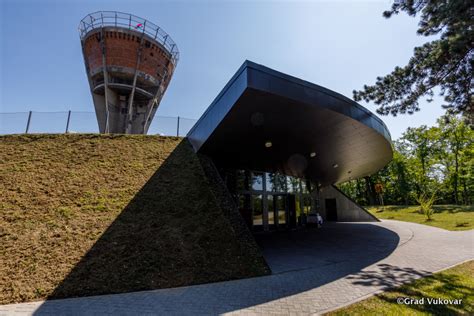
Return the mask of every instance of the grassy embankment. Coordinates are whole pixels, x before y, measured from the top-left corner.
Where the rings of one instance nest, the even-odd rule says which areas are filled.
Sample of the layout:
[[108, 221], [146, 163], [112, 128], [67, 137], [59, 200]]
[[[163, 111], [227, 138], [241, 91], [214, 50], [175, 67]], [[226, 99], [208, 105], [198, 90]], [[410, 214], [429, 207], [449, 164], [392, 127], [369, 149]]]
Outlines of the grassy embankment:
[[0, 137], [0, 304], [45, 299], [136, 291], [218, 281], [266, 274], [270, 272], [251, 237], [246, 240], [223, 213], [220, 203], [211, 189], [198, 158], [187, 141], [174, 137], [107, 135], [14, 135]]
[[436, 205], [433, 207], [434, 213], [431, 220], [428, 221], [424, 215], [419, 212], [419, 206], [395, 206], [376, 206], [367, 208], [372, 214], [381, 219], [391, 219], [428, 225], [454, 231], [457, 230], [469, 230], [474, 228], [474, 205], [467, 206], [459, 205]]
[[[465, 263], [421, 279], [392, 290], [387, 291], [344, 308], [325, 314], [333, 316], [354, 315], [458, 315], [462, 314], [469, 315], [473, 315], [474, 311], [474, 261], [470, 261]], [[428, 304], [428, 298], [437, 298], [455, 300], [462, 300], [462, 304]], [[410, 298], [418, 300], [424, 298], [424, 304], [401, 304], [397, 303], [397, 298]]]

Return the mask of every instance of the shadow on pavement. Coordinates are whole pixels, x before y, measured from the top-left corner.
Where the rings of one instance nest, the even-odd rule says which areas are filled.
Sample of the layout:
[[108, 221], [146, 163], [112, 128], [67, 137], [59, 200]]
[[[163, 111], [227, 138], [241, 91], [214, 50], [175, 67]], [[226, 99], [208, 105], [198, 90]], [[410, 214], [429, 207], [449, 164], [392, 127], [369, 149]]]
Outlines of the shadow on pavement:
[[403, 284], [416, 278], [424, 277], [432, 274], [428, 271], [418, 270], [411, 268], [403, 267], [403, 268], [388, 264], [376, 264], [376, 270], [370, 270], [361, 272], [356, 275], [348, 277], [353, 280], [353, 284], [367, 286], [376, 286], [389, 287], [398, 286]]
[[[198, 312], [204, 314], [220, 314], [254, 306], [297, 294], [316, 288], [362, 270], [362, 269], [379, 261], [391, 254], [399, 244], [399, 236], [394, 232], [377, 225], [361, 223], [328, 223], [322, 229], [259, 235], [256, 238], [274, 274], [269, 276], [199, 285], [194, 286], [108, 296], [97, 296], [93, 298], [82, 298], [71, 300], [54, 300], [45, 302], [36, 314], [50, 313], [58, 310], [59, 306], [62, 312], [71, 313], [118, 312], [122, 314], [152, 313], [157, 314], [185, 314]], [[368, 277], [361, 277], [357, 282], [371, 286], [375, 282], [383, 282], [382, 278], [374, 281]], [[120, 268], [119, 274], [127, 270]], [[115, 272], [111, 266], [111, 273]]]
[[340, 223], [328, 222], [320, 229], [313, 229], [256, 235], [257, 242], [262, 249], [265, 258], [273, 273], [279, 273], [313, 268], [318, 269], [324, 269], [331, 273], [331, 265], [350, 262], [353, 272], [372, 264], [388, 256], [397, 246], [399, 242], [399, 235], [385, 228], [376, 225], [365, 223]]
[[[365, 271], [349, 277], [354, 284], [366, 286], [382, 286], [390, 288], [396, 286], [401, 286], [376, 295], [378, 298], [395, 307], [400, 305], [397, 298], [408, 298], [416, 300], [424, 300], [422, 304], [405, 304], [405, 306], [415, 311], [433, 315], [459, 315], [464, 313], [468, 310], [469, 298], [473, 293], [473, 289], [458, 275], [447, 272], [432, 274], [427, 271], [421, 271], [410, 268], [402, 268], [388, 264], [379, 264], [375, 266], [375, 270]], [[462, 302], [459, 304], [448, 304], [432, 303], [428, 302], [428, 298], [437, 299], [447, 297], [454, 298]], [[418, 277], [423, 277], [422, 279], [418, 279], [415, 284], [408, 283]]]

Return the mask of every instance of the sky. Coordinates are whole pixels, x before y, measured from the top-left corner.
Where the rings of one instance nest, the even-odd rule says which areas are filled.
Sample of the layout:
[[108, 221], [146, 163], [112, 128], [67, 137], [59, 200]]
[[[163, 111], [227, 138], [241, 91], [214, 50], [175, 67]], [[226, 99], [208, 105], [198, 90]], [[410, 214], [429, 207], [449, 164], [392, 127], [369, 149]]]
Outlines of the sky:
[[[180, 52], [179, 63], [156, 115], [199, 118], [227, 82], [246, 59], [322, 86], [351, 98], [353, 90], [375, 82], [376, 77], [390, 73], [395, 66], [405, 66], [415, 48], [430, 39], [416, 35], [418, 19], [402, 14], [385, 20], [381, 13], [390, 7], [392, 0], [371, 1], [182, 1], [106, 0], [58, 0], [0, 0], [0, 112], [94, 111], [84, 65], [78, 31], [79, 21], [89, 13], [104, 10], [123, 11], [150, 20], [164, 29], [178, 45]], [[412, 115], [380, 116], [389, 128], [393, 139], [399, 138], [406, 128], [433, 124], [444, 112], [441, 98], [437, 98], [431, 103], [421, 102], [421, 111]], [[373, 104], [360, 102], [373, 113], [377, 107]]]

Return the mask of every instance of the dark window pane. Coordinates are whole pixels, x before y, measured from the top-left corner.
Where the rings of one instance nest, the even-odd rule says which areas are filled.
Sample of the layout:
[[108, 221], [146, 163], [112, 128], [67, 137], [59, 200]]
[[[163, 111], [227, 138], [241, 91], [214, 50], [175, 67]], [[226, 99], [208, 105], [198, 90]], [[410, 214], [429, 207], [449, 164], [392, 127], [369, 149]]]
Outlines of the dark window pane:
[[278, 174], [274, 174], [274, 179], [273, 192], [282, 192], [282, 193], [286, 192], [286, 176], [284, 175]]
[[302, 210], [301, 206], [302, 202], [301, 204], [301, 199], [299, 194], [296, 194], [295, 197], [295, 201], [296, 205], [295, 206], [297, 219], [301, 214]]
[[309, 214], [311, 210], [311, 196], [309, 194], [305, 194], [303, 195], [304, 201], [304, 212], [305, 214]]
[[278, 196], [274, 196], [275, 201], [276, 213], [278, 217], [278, 225], [285, 225], [286, 223], [286, 196], [276, 195]]
[[273, 191], [274, 186], [275, 182], [275, 174], [271, 173], [266, 173], [266, 191], [269, 192]]
[[308, 191], [307, 192], [306, 182], [303, 178], [301, 181], [302, 194], [303, 193], [307, 193]]
[[301, 181], [297, 178], [288, 176], [287, 179], [288, 192], [291, 193], [296, 193], [300, 192], [299, 181]]
[[249, 171], [239, 170], [237, 171], [236, 180], [236, 186], [238, 191], [245, 191], [249, 189]]
[[263, 190], [263, 173], [259, 172], [253, 172], [252, 175], [252, 190]]
[[252, 196], [253, 216], [253, 224], [254, 226], [263, 225], [263, 204], [262, 195], [254, 195]]
[[268, 224], [270, 225], [274, 225], [275, 223], [274, 207], [273, 202], [273, 197], [272, 195], [268, 195], [267, 198], [268, 220]]

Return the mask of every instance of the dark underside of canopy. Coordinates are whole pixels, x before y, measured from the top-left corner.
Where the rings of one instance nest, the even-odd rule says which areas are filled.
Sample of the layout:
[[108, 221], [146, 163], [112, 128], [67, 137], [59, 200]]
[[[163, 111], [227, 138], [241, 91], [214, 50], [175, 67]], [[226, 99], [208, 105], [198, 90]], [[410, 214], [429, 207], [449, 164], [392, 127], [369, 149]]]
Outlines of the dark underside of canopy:
[[385, 166], [392, 158], [390, 135], [384, 124], [373, 114], [350, 99], [329, 90], [302, 80], [280, 73], [260, 65], [246, 61], [207, 110], [189, 133], [188, 137], [196, 151], [210, 156], [218, 166], [240, 169], [247, 169], [273, 172], [278, 171], [292, 176], [303, 177], [319, 182], [324, 185], [342, 182], [371, 174]]

